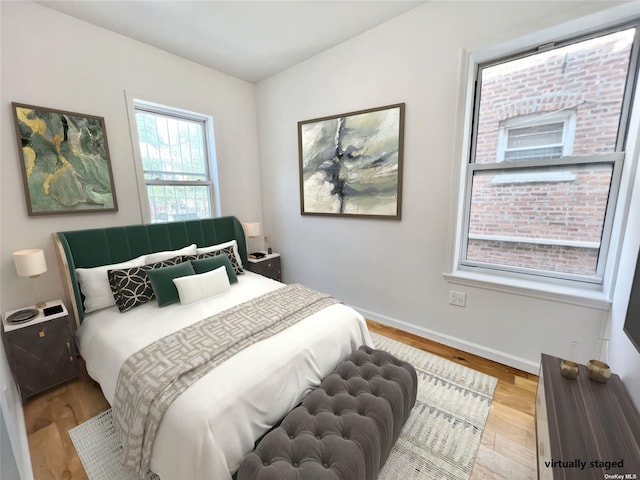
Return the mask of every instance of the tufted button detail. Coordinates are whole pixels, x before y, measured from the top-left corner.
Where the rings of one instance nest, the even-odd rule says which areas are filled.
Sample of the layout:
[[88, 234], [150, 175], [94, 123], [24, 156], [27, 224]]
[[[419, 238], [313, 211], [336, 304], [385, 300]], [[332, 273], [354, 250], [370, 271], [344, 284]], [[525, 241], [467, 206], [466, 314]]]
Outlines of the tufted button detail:
[[388, 455], [415, 402], [417, 387], [417, 376], [412, 366], [397, 359], [386, 352], [363, 346], [324, 379], [318, 389], [306, 397], [302, 404], [291, 412], [282, 420], [281, 425], [265, 436], [253, 452], [248, 454], [242, 462], [238, 472], [238, 480], [280, 480], [291, 475], [290, 468], [300, 469], [294, 475], [304, 475], [308, 468], [323, 469], [318, 471], [318, 480], [377, 478], [377, 474], [370, 459], [383, 458]]

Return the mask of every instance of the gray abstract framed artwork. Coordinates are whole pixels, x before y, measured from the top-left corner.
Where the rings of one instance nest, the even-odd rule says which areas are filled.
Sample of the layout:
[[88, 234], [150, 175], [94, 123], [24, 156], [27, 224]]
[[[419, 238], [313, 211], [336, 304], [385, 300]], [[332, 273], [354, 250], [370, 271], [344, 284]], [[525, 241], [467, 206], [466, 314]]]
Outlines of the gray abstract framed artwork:
[[28, 212], [29, 216], [74, 213], [118, 211], [104, 120], [102, 117], [14, 103], [12, 105], [19, 151], [22, 164], [22, 173]]
[[355, 217], [370, 217], [392, 219], [401, 219], [403, 141], [405, 104], [401, 103], [343, 114], [298, 122], [301, 215], [331, 215]]

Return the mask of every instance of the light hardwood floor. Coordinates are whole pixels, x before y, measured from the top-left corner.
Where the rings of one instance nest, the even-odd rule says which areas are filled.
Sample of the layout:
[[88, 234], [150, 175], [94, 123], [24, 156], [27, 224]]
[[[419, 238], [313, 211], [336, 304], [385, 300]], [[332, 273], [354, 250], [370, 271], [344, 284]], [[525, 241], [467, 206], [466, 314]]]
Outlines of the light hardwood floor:
[[[536, 444], [534, 414], [537, 377], [459, 350], [453, 349], [408, 333], [373, 322], [369, 322], [370, 330], [435, 354], [498, 378], [498, 383], [473, 471], [471, 479], [518, 480], [536, 478]], [[87, 478], [67, 432], [75, 426], [105, 410], [109, 407], [99, 388], [85, 373], [78, 379], [38, 396], [26, 404], [24, 410], [30, 450], [35, 480], [82, 479]]]
[[471, 480], [532, 480], [537, 478], [537, 463], [535, 421], [535, 399], [538, 377], [460, 350], [454, 349], [391, 327], [368, 321], [370, 330], [429, 352], [497, 378], [498, 382], [472, 474]]

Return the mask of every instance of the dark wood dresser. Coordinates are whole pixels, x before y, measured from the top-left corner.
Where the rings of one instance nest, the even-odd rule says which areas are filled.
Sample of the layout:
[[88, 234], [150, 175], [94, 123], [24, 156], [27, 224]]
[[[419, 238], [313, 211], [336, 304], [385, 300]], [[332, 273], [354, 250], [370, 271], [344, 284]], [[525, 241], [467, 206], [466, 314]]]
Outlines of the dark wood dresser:
[[536, 399], [536, 424], [538, 459], [538, 479], [560, 479], [599, 480], [610, 479], [629, 480], [640, 479], [640, 417], [618, 375], [613, 374], [606, 384], [597, 383], [588, 379], [585, 365], [580, 365], [578, 378], [573, 380], [563, 377], [560, 372], [561, 359], [543, 353]]
[[13, 312], [8, 312], [3, 319], [2, 337], [9, 364], [23, 401], [50, 388], [77, 377], [79, 372], [79, 366], [75, 347], [73, 331], [68, 313], [61, 301], [49, 302], [48, 306], [57, 305], [62, 306], [62, 312], [45, 317], [41, 309], [35, 318], [23, 324], [10, 324], [6, 322], [6, 317]]

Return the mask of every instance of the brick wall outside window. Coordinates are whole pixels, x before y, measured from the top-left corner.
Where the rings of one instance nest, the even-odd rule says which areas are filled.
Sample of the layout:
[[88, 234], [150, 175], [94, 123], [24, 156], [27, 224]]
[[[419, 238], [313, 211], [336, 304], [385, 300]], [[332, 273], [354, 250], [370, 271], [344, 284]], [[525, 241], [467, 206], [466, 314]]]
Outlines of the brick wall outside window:
[[[487, 68], [483, 72], [475, 156], [475, 163], [496, 163], [500, 123], [516, 117], [573, 109], [576, 116], [573, 156], [612, 153], [615, 149], [630, 52], [633, 36], [627, 31], [614, 34]], [[542, 244], [544, 239], [595, 244], [600, 243], [611, 178], [611, 166], [592, 166], [588, 168], [577, 166], [554, 167], [551, 171], [573, 178], [559, 181], [544, 181], [544, 176], [536, 175], [530, 183], [523, 170], [518, 171], [519, 178], [512, 183], [496, 182], [497, 172], [478, 172], [474, 175], [469, 223], [469, 235], [492, 235], [538, 239]], [[599, 249], [579, 246], [551, 245], [485, 240], [468, 240], [467, 259], [493, 263], [588, 275], [594, 275]]]

